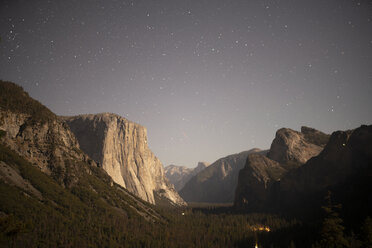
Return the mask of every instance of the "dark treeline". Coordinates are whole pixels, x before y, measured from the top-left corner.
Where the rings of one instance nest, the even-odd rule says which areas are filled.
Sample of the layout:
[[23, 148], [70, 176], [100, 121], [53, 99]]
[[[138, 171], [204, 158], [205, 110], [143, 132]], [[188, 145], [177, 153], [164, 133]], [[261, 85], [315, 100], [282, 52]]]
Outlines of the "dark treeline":
[[[132, 213], [126, 215], [106, 209], [94, 206], [88, 209], [72, 199], [71, 204], [57, 208], [52, 202], [44, 204], [25, 198], [21, 192], [17, 192], [1, 182], [1, 194], [8, 193], [7, 199], [14, 199], [7, 202], [13, 213], [1, 218], [0, 226], [1, 234], [1, 243], [3, 247], [254, 247], [256, 242], [262, 247], [371, 247], [372, 227], [372, 220], [368, 217], [358, 230], [348, 230], [337, 212], [340, 206], [330, 204], [325, 207], [324, 218], [305, 223], [295, 219], [291, 219], [270, 214], [258, 213], [236, 213], [231, 209], [223, 208], [223, 210], [216, 208], [193, 209], [189, 208], [181, 209], [157, 209], [163, 218], [162, 222], [151, 223]], [[256, 229], [260, 227], [270, 227], [270, 232]], [[0, 202], [4, 210], [4, 202]]]
[[[254, 247], [257, 241], [259, 247], [299, 247], [303, 248], [334, 247], [372, 247], [372, 219], [360, 213], [352, 213], [354, 203], [362, 204], [361, 195], [352, 194], [354, 198], [347, 197], [342, 201], [343, 205], [332, 199], [332, 195], [326, 195], [323, 204], [323, 208], [315, 209], [312, 216], [291, 215], [237, 212], [230, 206], [196, 206], [188, 208], [163, 208], [146, 206], [160, 217], [155, 221], [140, 216], [133, 208], [137, 203], [124, 195], [104, 181], [99, 168], [92, 169], [92, 173], [98, 176], [85, 175], [78, 184], [70, 189], [64, 188], [54, 180], [40, 171], [4, 145], [0, 145], [0, 161], [12, 166], [42, 194], [42, 198], [38, 198], [23, 190], [1, 180], [0, 185], [0, 247], [7, 247], [162, 247]], [[356, 187], [358, 192], [364, 187]], [[354, 199], [348, 203], [344, 200]], [[338, 195], [335, 199], [342, 199]], [[269, 232], [265, 227], [270, 228]]]

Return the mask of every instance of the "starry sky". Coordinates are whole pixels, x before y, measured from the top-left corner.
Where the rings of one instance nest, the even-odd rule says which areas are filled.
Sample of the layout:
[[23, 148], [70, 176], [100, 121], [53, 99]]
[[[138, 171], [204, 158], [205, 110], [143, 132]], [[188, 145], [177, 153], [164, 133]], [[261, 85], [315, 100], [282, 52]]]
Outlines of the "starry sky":
[[212, 162], [221, 157], [256, 147], [269, 148], [278, 128], [287, 127], [299, 130], [302, 125], [311, 126], [325, 132], [355, 128], [362, 124], [372, 124], [372, 3], [368, 0], [311, 0], [137, 0], [64, 0], [0, 0], [0, 79], [14, 82], [22, 86], [31, 95], [59, 115], [74, 115], [86, 113], [114, 112], [147, 128], [150, 147], [165, 165], [174, 164], [195, 167], [198, 161]]

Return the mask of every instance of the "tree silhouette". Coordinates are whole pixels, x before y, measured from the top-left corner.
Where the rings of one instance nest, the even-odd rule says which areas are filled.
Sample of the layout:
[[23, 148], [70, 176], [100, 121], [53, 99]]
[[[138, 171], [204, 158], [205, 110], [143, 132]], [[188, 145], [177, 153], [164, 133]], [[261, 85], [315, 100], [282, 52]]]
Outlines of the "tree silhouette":
[[339, 216], [336, 211], [342, 207], [340, 203], [336, 205], [332, 203], [331, 192], [328, 192], [326, 199], [327, 205], [322, 207], [326, 213], [326, 216], [322, 224], [321, 233], [321, 239], [319, 243], [316, 247], [327, 248], [342, 248], [349, 247], [348, 242], [344, 235], [344, 226], [342, 225], [343, 221]]
[[364, 247], [372, 247], [372, 219], [371, 217], [367, 217], [363, 224], [362, 229], [362, 234]]

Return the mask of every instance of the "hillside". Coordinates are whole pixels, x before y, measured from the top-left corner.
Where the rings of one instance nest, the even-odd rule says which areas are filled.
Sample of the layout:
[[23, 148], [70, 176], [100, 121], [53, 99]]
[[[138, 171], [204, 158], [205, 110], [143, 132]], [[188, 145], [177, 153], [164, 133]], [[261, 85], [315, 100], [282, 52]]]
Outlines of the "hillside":
[[145, 203], [140, 201], [125, 190], [116, 185], [112, 185], [112, 180], [99, 169], [83, 164], [79, 164], [84, 170], [89, 166], [90, 173], [84, 173], [80, 179], [79, 184], [69, 189], [63, 188], [62, 186], [4, 145], [0, 145], [0, 211], [1, 215], [0, 230], [2, 230], [0, 237], [0, 244], [8, 243], [15, 247], [37, 246], [48, 247], [58, 244], [63, 247], [118, 246], [124, 241], [131, 247], [140, 241], [149, 239], [152, 222], [160, 222], [164, 219]]
[[[1, 244], [8, 242], [9, 246], [17, 247], [34, 246], [52, 247], [56, 244], [63, 247], [120, 246], [123, 241], [130, 247], [140, 242], [148, 242], [153, 223], [165, 221], [150, 205], [140, 200], [119, 185], [115, 184], [105, 171], [97, 167], [93, 160], [81, 151], [76, 140], [66, 124], [59, 121], [57, 117], [45, 107], [28, 96], [21, 87], [9, 82], [0, 81], [0, 184]], [[131, 230], [130, 234], [124, 230]]]

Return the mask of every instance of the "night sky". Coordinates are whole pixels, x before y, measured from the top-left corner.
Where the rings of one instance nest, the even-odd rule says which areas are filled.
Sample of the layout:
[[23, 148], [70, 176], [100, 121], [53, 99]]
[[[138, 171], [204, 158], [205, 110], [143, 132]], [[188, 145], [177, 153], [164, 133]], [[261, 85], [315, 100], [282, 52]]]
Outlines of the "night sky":
[[74, 115], [86, 113], [113, 112], [147, 127], [150, 147], [165, 165], [172, 163], [194, 167], [198, 161], [212, 162], [221, 157], [256, 147], [268, 149], [278, 128], [287, 127], [299, 130], [302, 125], [311, 126], [325, 132], [355, 128], [362, 124], [372, 124], [372, 1], [333, 0], [289, 1], [237, 0], [138, 0], [131, 1], [109, 0], [67, 0], [63, 1], [23, 0], [0, 0], [0, 79], [18, 83], [35, 98], [59, 115]]

